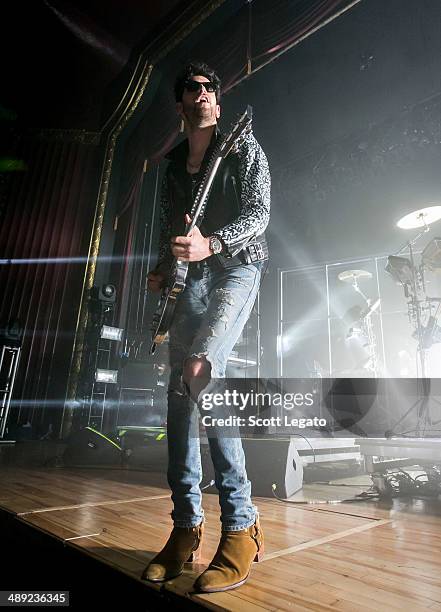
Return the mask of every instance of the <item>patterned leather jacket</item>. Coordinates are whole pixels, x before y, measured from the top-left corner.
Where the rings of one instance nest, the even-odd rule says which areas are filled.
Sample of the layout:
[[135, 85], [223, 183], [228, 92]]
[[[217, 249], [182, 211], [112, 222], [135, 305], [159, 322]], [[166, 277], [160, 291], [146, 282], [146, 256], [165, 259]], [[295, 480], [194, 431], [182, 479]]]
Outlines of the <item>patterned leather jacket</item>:
[[[223, 266], [239, 265], [246, 263], [245, 250], [256, 246], [268, 256], [264, 231], [269, 223], [270, 209], [270, 175], [266, 156], [252, 133], [248, 132], [240, 141], [237, 150], [233, 150], [221, 164], [215, 177], [200, 228], [202, 235], [207, 236], [214, 234], [220, 238], [224, 246], [222, 255], [215, 256]], [[208, 163], [217, 139], [222, 135], [216, 131], [207, 150], [199, 172], [193, 175], [186, 172], [186, 162], [188, 151], [188, 141], [184, 140], [167, 154], [166, 158], [171, 160], [165, 172], [161, 190], [160, 227], [160, 238], [157, 270], [164, 272], [168, 269], [173, 258], [170, 247], [171, 236], [183, 235], [185, 226], [185, 213], [190, 214], [195, 195]]]

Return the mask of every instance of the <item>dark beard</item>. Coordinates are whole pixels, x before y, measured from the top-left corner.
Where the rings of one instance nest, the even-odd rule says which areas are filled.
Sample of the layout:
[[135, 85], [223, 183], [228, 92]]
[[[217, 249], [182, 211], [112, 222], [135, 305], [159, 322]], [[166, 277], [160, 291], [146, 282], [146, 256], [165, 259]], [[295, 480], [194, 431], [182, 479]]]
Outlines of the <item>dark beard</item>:
[[212, 125], [212, 110], [211, 106], [202, 106], [198, 107], [194, 106], [189, 108], [184, 108], [184, 111], [191, 126], [194, 128], [206, 127], [208, 125]]

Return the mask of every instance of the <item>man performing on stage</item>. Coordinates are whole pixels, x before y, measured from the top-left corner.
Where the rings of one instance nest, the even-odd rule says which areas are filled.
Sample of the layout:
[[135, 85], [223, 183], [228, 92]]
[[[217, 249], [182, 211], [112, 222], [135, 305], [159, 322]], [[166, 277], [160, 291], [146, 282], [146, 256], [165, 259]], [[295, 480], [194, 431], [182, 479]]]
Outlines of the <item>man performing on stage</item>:
[[[143, 578], [153, 581], [164, 581], [181, 574], [185, 562], [195, 560], [200, 550], [204, 517], [200, 487], [202, 473], [198, 429], [198, 397], [213, 378], [224, 378], [227, 360], [251, 312], [259, 287], [263, 263], [268, 256], [264, 232], [268, 224], [270, 208], [270, 176], [266, 156], [250, 130], [240, 138], [235, 149], [222, 162], [217, 172], [200, 227], [195, 226], [188, 236], [183, 236], [195, 196], [219, 134], [216, 123], [220, 116], [220, 80], [213, 70], [203, 63], [191, 63], [175, 82], [176, 105], [188, 138], [166, 155], [170, 161], [162, 185], [160, 248], [158, 265], [148, 276], [148, 288], [153, 291], [160, 291], [173, 257], [190, 262], [185, 290], [178, 298], [169, 341], [171, 374], [169, 383], [167, 428], [169, 461], [167, 474], [174, 506], [172, 513], [174, 528], [166, 544], [144, 571]], [[221, 436], [208, 437], [220, 502], [222, 531], [218, 549], [209, 566], [195, 581], [195, 590], [206, 592], [222, 591], [238, 587], [247, 580], [253, 560], [258, 560], [263, 551], [263, 536], [256, 507], [251, 502], [251, 484], [246, 475], [245, 460], [240, 437]]]

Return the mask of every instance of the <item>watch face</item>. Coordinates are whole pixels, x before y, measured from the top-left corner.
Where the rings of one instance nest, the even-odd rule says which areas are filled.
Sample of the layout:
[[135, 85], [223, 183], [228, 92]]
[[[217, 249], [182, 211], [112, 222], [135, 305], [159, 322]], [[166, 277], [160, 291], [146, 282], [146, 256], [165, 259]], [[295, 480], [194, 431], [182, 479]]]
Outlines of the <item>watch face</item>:
[[210, 247], [214, 254], [217, 254], [221, 252], [222, 250], [222, 244], [218, 238], [216, 237], [212, 237], [210, 240]]

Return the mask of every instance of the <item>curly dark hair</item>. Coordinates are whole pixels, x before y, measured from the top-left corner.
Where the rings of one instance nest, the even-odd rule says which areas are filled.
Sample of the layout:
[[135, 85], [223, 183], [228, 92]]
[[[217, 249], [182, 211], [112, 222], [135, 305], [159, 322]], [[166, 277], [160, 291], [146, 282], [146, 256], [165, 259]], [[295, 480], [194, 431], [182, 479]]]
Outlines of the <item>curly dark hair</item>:
[[199, 61], [192, 61], [185, 66], [185, 68], [178, 75], [175, 82], [174, 89], [176, 102], [181, 102], [185, 84], [187, 80], [196, 75], [205, 77], [215, 84], [216, 88], [216, 100], [218, 104], [220, 100], [220, 94], [221, 82], [219, 77], [213, 69], [203, 62]]

